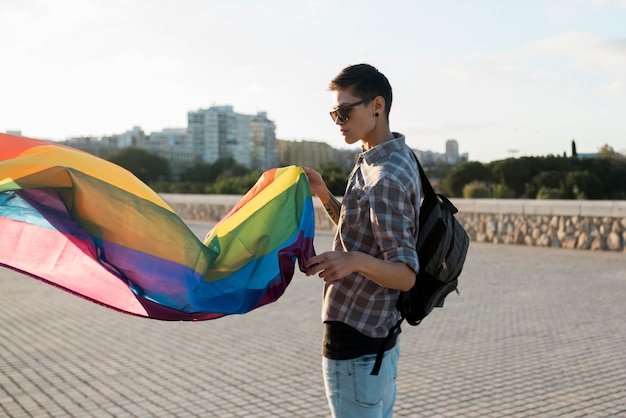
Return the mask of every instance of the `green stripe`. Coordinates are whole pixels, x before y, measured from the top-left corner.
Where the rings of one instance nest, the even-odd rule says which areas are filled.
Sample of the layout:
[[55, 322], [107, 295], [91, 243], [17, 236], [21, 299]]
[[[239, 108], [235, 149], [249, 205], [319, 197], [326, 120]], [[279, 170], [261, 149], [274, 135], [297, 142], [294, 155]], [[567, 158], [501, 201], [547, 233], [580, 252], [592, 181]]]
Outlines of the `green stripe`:
[[[299, 181], [285, 190], [270, 201], [260, 210], [253, 214], [227, 234], [218, 238], [220, 254], [215, 262], [231, 271], [235, 271], [253, 259], [259, 258], [279, 248], [298, 231], [305, 201], [311, 195], [306, 184], [300, 178]], [[216, 241], [209, 245], [217, 245]]]
[[19, 190], [21, 189], [20, 185], [16, 182], [12, 180], [7, 182], [0, 184], [0, 192], [4, 192], [8, 191]]

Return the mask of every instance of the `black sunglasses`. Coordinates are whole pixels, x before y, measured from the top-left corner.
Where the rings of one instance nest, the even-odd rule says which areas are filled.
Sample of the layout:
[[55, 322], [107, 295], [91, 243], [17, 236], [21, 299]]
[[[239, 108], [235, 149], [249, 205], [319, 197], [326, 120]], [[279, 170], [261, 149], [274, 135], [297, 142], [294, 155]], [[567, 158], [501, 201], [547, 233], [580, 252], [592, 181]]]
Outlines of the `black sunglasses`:
[[349, 120], [349, 110], [353, 107], [361, 104], [366, 103], [374, 99], [376, 96], [369, 98], [365, 99], [352, 103], [347, 104], [340, 107], [330, 112], [330, 116], [335, 124], [338, 120], [343, 123]]

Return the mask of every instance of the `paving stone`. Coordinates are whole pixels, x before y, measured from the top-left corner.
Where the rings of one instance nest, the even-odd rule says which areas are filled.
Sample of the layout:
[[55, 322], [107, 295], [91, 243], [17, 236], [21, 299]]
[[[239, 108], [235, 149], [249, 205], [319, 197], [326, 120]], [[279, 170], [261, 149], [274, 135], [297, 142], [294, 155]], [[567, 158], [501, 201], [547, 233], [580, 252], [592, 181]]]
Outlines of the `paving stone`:
[[[321, 373], [320, 342], [323, 328], [320, 323], [321, 280], [298, 273], [280, 301], [245, 315], [195, 323], [154, 321], [121, 314], [88, 302], [10, 270], [0, 269], [0, 412], [0, 416], [17, 417], [51, 416], [88, 417], [328, 417]], [[473, 243], [460, 282], [461, 296], [452, 296], [418, 327], [403, 326], [396, 412], [397, 417], [626, 417], [626, 320], [626, 304], [622, 303], [626, 281], [626, 254]], [[331, 247], [331, 234], [318, 233], [315, 240], [318, 253]], [[191, 224], [200, 237], [209, 227]]]

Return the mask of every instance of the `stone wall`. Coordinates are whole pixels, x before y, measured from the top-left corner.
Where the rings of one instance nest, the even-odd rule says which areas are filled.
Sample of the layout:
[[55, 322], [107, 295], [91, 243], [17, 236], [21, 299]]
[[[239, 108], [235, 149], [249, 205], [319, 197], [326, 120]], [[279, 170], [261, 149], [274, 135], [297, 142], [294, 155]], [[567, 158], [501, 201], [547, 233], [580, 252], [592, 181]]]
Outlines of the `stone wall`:
[[487, 199], [455, 199], [454, 202], [459, 210], [458, 218], [466, 228], [472, 241], [481, 242], [525, 245], [573, 249], [626, 251], [626, 201], [621, 201], [509, 200]]
[[[513, 244], [574, 249], [619, 251], [626, 252], [626, 201], [528, 200], [508, 199], [452, 199], [459, 210], [458, 218], [467, 229], [472, 241], [505, 244]], [[192, 195], [162, 194], [163, 199], [184, 219], [191, 221], [216, 222], [223, 218], [242, 198], [238, 195]], [[318, 200], [314, 199], [316, 218], [316, 230], [332, 231], [334, 227]]]

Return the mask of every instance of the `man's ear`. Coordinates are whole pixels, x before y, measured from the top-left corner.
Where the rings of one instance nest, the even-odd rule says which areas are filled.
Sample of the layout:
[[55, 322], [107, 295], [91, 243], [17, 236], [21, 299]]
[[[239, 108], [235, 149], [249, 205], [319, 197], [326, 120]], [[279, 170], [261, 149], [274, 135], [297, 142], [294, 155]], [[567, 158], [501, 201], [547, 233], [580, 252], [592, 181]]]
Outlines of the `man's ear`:
[[385, 100], [382, 96], [378, 95], [380, 96], [375, 97], [373, 101], [374, 103], [374, 111], [382, 115], [385, 115]]

